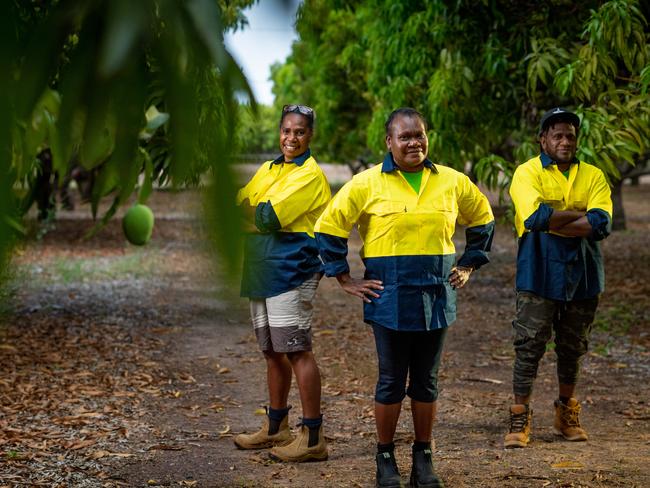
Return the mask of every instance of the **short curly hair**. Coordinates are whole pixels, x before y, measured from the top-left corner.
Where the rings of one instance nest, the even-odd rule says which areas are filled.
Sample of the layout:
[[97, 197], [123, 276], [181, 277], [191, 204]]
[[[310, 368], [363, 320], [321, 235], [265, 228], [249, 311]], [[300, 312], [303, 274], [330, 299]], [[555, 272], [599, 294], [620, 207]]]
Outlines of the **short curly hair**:
[[426, 120], [422, 114], [413, 108], [409, 107], [402, 107], [392, 111], [385, 123], [385, 131], [386, 135], [389, 135], [394, 119], [399, 116], [410, 117], [415, 117], [419, 119], [422, 123], [426, 132], [427, 128], [427, 124]]

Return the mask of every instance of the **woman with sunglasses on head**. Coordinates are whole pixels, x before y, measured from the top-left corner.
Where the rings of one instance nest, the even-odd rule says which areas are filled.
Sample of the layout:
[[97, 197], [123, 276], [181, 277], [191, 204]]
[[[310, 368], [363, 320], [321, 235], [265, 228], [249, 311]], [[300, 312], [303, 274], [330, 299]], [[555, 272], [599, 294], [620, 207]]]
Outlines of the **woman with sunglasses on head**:
[[[321, 389], [320, 373], [312, 351], [311, 323], [312, 319], [312, 301], [323, 272], [313, 231], [315, 222], [329, 201], [331, 194], [326, 177], [311, 154], [309, 146], [313, 133], [315, 114], [311, 108], [301, 105], [284, 105], [280, 120], [279, 143], [282, 154], [274, 160], [265, 162], [237, 196], [237, 202], [242, 208], [248, 226], [241, 291], [242, 296], [249, 297], [252, 322], [259, 346], [266, 361], [269, 404], [262, 428], [254, 434], [238, 434], [233, 440], [239, 449], [256, 449], [271, 448], [270, 455], [277, 460], [299, 462], [327, 459], [328, 453], [323, 433], [320, 405]], [[300, 432], [294, 440], [291, 434], [288, 421], [288, 397], [293, 373], [296, 377], [303, 413]]]
[[[372, 326], [376, 347], [379, 373], [375, 393], [375, 416], [377, 432], [376, 481], [378, 487], [401, 487], [401, 480], [394, 454], [394, 436], [404, 397], [410, 396], [414, 433], [410, 485], [418, 487], [439, 488], [444, 484], [433, 469], [431, 440], [438, 393], [437, 376], [447, 329], [456, 319], [456, 290], [466, 284], [472, 271], [487, 263], [494, 229], [494, 219], [487, 199], [465, 175], [453, 169], [433, 163], [428, 159], [428, 141], [424, 117], [413, 108], [401, 108], [392, 112], [385, 124], [388, 153], [381, 164], [358, 174], [338, 192], [316, 223], [315, 232], [327, 276], [335, 276], [344, 291], [362, 299], [364, 303], [364, 321]], [[363, 279], [351, 278], [347, 261], [347, 238], [356, 223], [363, 243], [361, 254], [366, 269]], [[466, 248], [457, 262], [452, 239], [457, 221], [466, 227]]]

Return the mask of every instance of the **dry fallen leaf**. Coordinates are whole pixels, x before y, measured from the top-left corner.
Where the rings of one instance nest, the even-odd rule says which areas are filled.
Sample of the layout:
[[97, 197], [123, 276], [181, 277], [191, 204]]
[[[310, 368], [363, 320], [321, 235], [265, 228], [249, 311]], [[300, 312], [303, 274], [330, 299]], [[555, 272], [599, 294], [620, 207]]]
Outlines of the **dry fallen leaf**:
[[86, 439], [88, 440], [81, 441], [74, 444], [69, 447], [69, 449], [74, 450], [76, 450], [84, 448], [92, 445], [96, 443], [98, 439]]
[[554, 463], [550, 466], [555, 469], [570, 469], [579, 470], [584, 469], [584, 465], [581, 463], [577, 461], [567, 460], [569, 461], [563, 461], [556, 463]]
[[84, 412], [79, 414], [80, 417], [99, 418], [103, 417], [103, 414], [99, 412]]
[[333, 335], [337, 332], [336, 331], [331, 329], [327, 329], [325, 330], [317, 331], [313, 333], [313, 335], [318, 337], [319, 336]]
[[162, 450], [175, 451], [179, 451], [184, 449], [185, 448], [181, 446], [162, 443], [154, 445], [148, 447], [147, 450]]
[[109, 456], [110, 454], [110, 452], [104, 450], [100, 450], [92, 453], [90, 457], [92, 459], [98, 459]]
[[102, 390], [94, 388], [82, 388], [80, 391], [81, 394], [88, 396], [104, 396], [108, 393], [104, 390]]
[[181, 373], [177, 375], [177, 376], [180, 381], [188, 384], [197, 382], [196, 380], [191, 374], [187, 373]]

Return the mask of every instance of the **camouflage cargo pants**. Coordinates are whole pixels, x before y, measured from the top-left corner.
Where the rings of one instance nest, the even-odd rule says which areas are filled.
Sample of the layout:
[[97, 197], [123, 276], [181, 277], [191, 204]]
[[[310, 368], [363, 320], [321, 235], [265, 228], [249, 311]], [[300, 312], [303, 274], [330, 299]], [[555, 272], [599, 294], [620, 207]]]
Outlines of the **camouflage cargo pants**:
[[518, 292], [516, 317], [513, 323], [514, 346], [516, 355], [513, 376], [513, 390], [515, 395], [526, 396], [531, 395], [533, 382], [537, 375], [538, 365], [545, 352], [547, 344], [555, 333], [555, 350], [557, 357], [557, 373], [559, 382], [563, 384], [576, 384], [578, 376], [580, 359], [588, 351], [588, 339], [598, 303], [598, 297], [590, 299], [561, 302], [550, 300], [528, 292]]

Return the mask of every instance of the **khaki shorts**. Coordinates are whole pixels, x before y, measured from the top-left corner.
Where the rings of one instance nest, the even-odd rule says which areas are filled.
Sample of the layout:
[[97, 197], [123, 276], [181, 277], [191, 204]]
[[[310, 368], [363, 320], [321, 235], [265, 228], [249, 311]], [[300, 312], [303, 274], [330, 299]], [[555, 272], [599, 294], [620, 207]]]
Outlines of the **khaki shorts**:
[[276, 296], [262, 299], [250, 299], [250, 309], [252, 321], [259, 346], [262, 351], [270, 351], [282, 353], [312, 350], [311, 324], [313, 313], [313, 307], [312, 303], [322, 274], [318, 273], [294, 289]]

